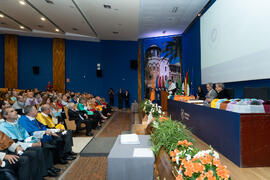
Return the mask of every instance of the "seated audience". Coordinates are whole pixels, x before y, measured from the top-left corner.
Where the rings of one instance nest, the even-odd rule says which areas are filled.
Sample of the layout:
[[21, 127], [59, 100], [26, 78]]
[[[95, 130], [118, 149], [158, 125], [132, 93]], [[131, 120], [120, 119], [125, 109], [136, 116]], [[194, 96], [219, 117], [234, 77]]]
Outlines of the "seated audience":
[[21, 115], [23, 114], [23, 111], [25, 104], [24, 98], [22, 96], [18, 96], [16, 101], [15, 102], [12, 106], [17, 112], [20, 116]]
[[48, 83], [46, 87], [46, 90], [49, 92], [53, 91], [53, 86], [49, 80]]
[[[0, 130], [20, 145], [24, 151], [23, 156], [28, 156], [31, 160], [32, 165], [36, 168], [34, 168], [30, 169], [32, 170], [32, 174], [38, 179], [42, 179], [43, 176], [47, 176], [48, 175], [52, 176], [56, 176], [55, 172], [54, 172], [50, 169], [53, 165], [53, 159], [52, 154], [47, 153], [41, 146], [41, 144], [39, 140], [33, 137], [31, 137], [23, 127], [19, 125], [17, 120], [18, 118], [17, 112], [11, 107], [7, 107], [2, 110], [2, 115], [5, 120], [5, 122], [1, 123], [0, 126]], [[46, 160], [45, 158], [46, 155]]]
[[76, 110], [76, 107], [74, 103], [70, 103], [66, 106], [68, 107], [68, 112], [69, 120], [75, 120], [76, 126], [76, 131], [79, 131], [81, 127], [81, 123], [85, 123], [86, 125], [86, 136], [93, 136], [93, 133], [91, 133], [92, 123], [89, 118], [87, 114], [84, 112], [82, 112], [82, 113]]
[[31, 164], [30, 159], [26, 156], [21, 156], [23, 152], [23, 150], [21, 146], [13, 141], [12, 139], [7, 136], [7, 135], [0, 131], [0, 162], [1, 166], [0, 171], [0, 179], [7, 180], [18, 180], [16, 179], [23, 180], [34, 179], [34, 178], [31, 173]]
[[28, 91], [27, 93], [27, 97], [25, 103], [25, 105], [36, 105], [36, 99], [32, 96], [34, 95], [32, 91]]
[[25, 128], [28, 133], [33, 136], [40, 139], [43, 145], [43, 146], [47, 147], [49, 143], [49, 148], [50, 147], [52, 147], [50, 145], [55, 145], [55, 147], [54, 151], [56, 151], [54, 155], [54, 157], [55, 161], [61, 163], [61, 164], [65, 164], [68, 162], [65, 160], [69, 160], [73, 159], [72, 157], [67, 159], [67, 155], [65, 155], [64, 146], [65, 143], [64, 138], [58, 135], [60, 131], [59, 129], [48, 129], [41, 123], [36, 119], [37, 111], [37, 109], [33, 106], [26, 106], [25, 109], [25, 116], [20, 117], [19, 122], [20, 125]]
[[61, 124], [55, 124], [52, 119], [50, 107], [48, 104], [45, 104], [41, 106], [41, 112], [37, 113], [36, 119], [47, 128], [59, 129], [57, 133], [57, 135], [61, 137], [64, 141], [64, 153], [66, 154], [67, 158], [67, 160], [73, 159], [73, 157], [68, 156], [70, 155], [74, 155], [74, 153], [72, 151], [73, 142], [72, 137], [72, 131], [68, 130], [64, 130], [63, 125]]

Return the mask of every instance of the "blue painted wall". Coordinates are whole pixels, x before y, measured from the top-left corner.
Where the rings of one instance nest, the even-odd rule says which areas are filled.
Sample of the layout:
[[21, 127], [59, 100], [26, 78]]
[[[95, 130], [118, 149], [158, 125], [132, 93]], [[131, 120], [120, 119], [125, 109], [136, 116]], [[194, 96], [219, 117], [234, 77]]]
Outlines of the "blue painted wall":
[[[45, 90], [48, 81], [52, 81], [52, 51], [52, 39], [46, 38], [26, 37], [22, 36], [18, 36], [18, 88], [21, 89], [33, 88], [37, 88], [41, 90]], [[39, 75], [34, 75], [32, 68], [34, 66], [39, 66]]]
[[[183, 58], [183, 62], [184, 66], [193, 66], [196, 71], [194, 71], [195, 81], [195, 88], [199, 85], [201, 84], [201, 70], [200, 63], [201, 59], [200, 40], [200, 21], [198, 18], [196, 21], [187, 32], [183, 33], [182, 38]], [[244, 87], [269, 87], [270, 89], [270, 79], [265, 79], [263, 80], [256, 80], [239, 82], [225, 83], [225, 87], [230, 88], [234, 88], [235, 92], [234, 91], [235, 97], [242, 98], [243, 98], [243, 91]], [[209, 7], [213, 4], [214, 4], [215, 0], [213, 0], [210, 5]]]
[[200, 42], [200, 22], [198, 19], [193, 25], [187, 32], [182, 35], [182, 47], [183, 53], [182, 51], [183, 66], [183, 70], [187, 69], [193, 71], [193, 76], [192, 80], [193, 84], [193, 91], [194, 89], [196, 93], [197, 92], [197, 88], [201, 83], [201, 61]]
[[[103, 97], [106, 97], [106, 99], [109, 99], [108, 94], [109, 88], [114, 88], [115, 96], [121, 87], [124, 91], [127, 89], [130, 93], [130, 104], [135, 100], [137, 101], [138, 97], [138, 75], [137, 70], [130, 69], [130, 60], [137, 60], [138, 55], [138, 42], [130, 41], [102, 41], [102, 62], [101, 67], [103, 71], [103, 85], [104, 91]], [[115, 98], [115, 104], [118, 104], [118, 98], [116, 95]]]
[[[137, 70], [132, 70], [130, 67], [130, 60], [137, 59], [138, 47], [138, 42], [120, 41], [112, 41], [90, 42], [66, 40], [66, 78], [70, 78], [70, 82], [66, 84], [66, 89], [69, 90], [83, 92], [89, 92], [104, 97], [108, 100], [108, 89], [113, 88], [117, 92], [119, 88], [128, 89], [130, 92], [130, 102], [137, 100], [138, 90]], [[52, 81], [52, 51], [52, 39], [48, 38], [42, 38], [18, 36], [18, 88], [23, 89], [32, 88], [45, 89], [48, 81]], [[1, 85], [4, 86], [4, 80], [2, 74], [4, 74], [4, 69], [2, 65], [4, 61], [4, 56], [0, 56], [1, 70]], [[97, 63], [100, 63], [103, 73], [103, 77], [99, 78], [96, 75]], [[4, 36], [0, 35], [0, 55], [4, 53], [4, 42]], [[39, 75], [34, 75], [32, 69], [33, 66], [39, 66], [40, 70]], [[117, 105], [117, 96], [115, 96], [115, 105]]]
[[[66, 78], [70, 78], [70, 82], [65, 84], [67, 90], [84, 92], [84, 91], [92, 93], [96, 95], [104, 97], [109, 101], [108, 92], [109, 88], [113, 88], [116, 95], [120, 87], [123, 89], [128, 89], [130, 93], [130, 102], [137, 100], [138, 92], [138, 85], [137, 70], [132, 70], [130, 67], [130, 60], [137, 59], [138, 47], [138, 42], [124, 41], [112, 41], [90, 42], [76, 41], [66, 40]], [[101, 63], [102, 77], [96, 77], [97, 63]], [[118, 102], [117, 96], [115, 96], [115, 106]]]
[[102, 95], [103, 87], [103, 78], [96, 78], [96, 72], [97, 62], [101, 63], [101, 43], [94, 42], [74, 41], [70, 40], [66, 40], [66, 78], [70, 79], [70, 83], [66, 83], [66, 90], [69, 90], [79, 92], [87, 92], [92, 93], [96, 95]]
[[[66, 84], [66, 89], [69, 90], [78, 92], [89, 92], [104, 97], [108, 100], [108, 92], [109, 88], [113, 88], [116, 94], [120, 87], [125, 90], [128, 89], [130, 93], [130, 102], [137, 100], [138, 92], [138, 85], [137, 70], [132, 70], [130, 67], [130, 60], [137, 60], [138, 48], [138, 42], [128, 41], [112, 41], [90, 42], [66, 40], [66, 78], [70, 78], [70, 82]], [[37, 88], [41, 90], [45, 89], [48, 81], [52, 81], [53, 77], [52, 72], [52, 39], [48, 38], [42, 38], [18, 36], [18, 88], [22, 89], [33, 88]], [[4, 86], [4, 79], [2, 74], [4, 74], [4, 69], [2, 65], [4, 61], [4, 41], [4, 36], [0, 35], [0, 49], [1, 83], [0, 85]], [[99, 78], [96, 76], [97, 64], [100, 63], [103, 73], [103, 77]], [[40, 70], [39, 75], [34, 75], [32, 68], [34, 66], [39, 66]], [[117, 105], [117, 96], [115, 96], [115, 105]]]
[[4, 86], [4, 35], [0, 35], [0, 88], [3, 88]]

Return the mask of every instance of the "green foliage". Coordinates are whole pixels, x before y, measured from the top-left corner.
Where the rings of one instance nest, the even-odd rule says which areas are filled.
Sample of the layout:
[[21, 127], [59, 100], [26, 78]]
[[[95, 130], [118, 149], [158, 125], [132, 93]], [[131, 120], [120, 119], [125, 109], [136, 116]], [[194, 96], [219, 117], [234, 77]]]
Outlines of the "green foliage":
[[177, 146], [178, 141], [181, 141], [186, 140], [191, 142], [195, 141], [188, 135], [189, 133], [185, 126], [182, 123], [174, 121], [170, 118], [167, 120], [163, 120], [165, 121], [161, 122], [157, 120], [153, 123], [154, 131], [151, 135], [152, 147], [153, 152], [156, 154], [158, 153], [160, 148], [163, 146], [167, 152], [168, 153], [176, 148]]
[[148, 115], [149, 115], [152, 108], [152, 104], [150, 100], [146, 99], [144, 101], [140, 103], [140, 110], [144, 112]]

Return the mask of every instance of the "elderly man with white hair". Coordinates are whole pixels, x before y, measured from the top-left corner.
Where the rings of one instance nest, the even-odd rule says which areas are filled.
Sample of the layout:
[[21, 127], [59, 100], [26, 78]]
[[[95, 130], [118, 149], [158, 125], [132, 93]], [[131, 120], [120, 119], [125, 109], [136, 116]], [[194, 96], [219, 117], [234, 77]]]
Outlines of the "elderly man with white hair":
[[87, 114], [85, 113], [80, 112], [76, 110], [76, 107], [74, 103], [68, 103], [67, 108], [68, 106], [68, 110], [69, 120], [75, 120], [76, 126], [76, 131], [79, 131], [81, 127], [81, 123], [85, 123], [86, 127], [86, 136], [93, 136], [93, 133], [91, 133], [92, 126], [92, 122], [89, 119]]
[[217, 93], [213, 88], [213, 84], [211, 83], [207, 83], [206, 86], [208, 92], [205, 97], [206, 97], [206, 100], [205, 101], [209, 103], [214, 99], [217, 97]]
[[218, 94], [217, 95], [217, 99], [221, 99], [228, 98], [228, 96], [225, 90], [224, 89], [225, 87], [223, 83], [216, 83], [216, 88], [215, 88]]

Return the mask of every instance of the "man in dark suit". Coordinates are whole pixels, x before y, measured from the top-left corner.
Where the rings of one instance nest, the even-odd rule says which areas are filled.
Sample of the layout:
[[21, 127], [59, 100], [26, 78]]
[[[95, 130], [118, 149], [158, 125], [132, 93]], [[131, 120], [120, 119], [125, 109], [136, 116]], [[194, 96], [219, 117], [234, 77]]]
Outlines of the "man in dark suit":
[[215, 90], [216, 88], [217, 93], [217, 97], [215, 98], [220, 99], [228, 98], [228, 96], [225, 90], [224, 89], [224, 84], [222, 83], [216, 83], [215, 87], [216, 86]]
[[126, 108], [129, 108], [129, 101], [130, 95], [128, 90], [126, 90], [124, 96], [125, 100], [125, 104]]
[[76, 108], [75, 104], [74, 103], [70, 103], [66, 106], [68, 107], [68, 111], [69, 119], [71, 120], [75, 120], [76, 126], [76, 131], [79, 131], [81, 127], [81, 123], [85, 123], [86, 127], [86, 136], [93, 136], [93, 133], [91, 133], [92, 126], [92, 122], [89, 119], [87, 114], [82, 112], [77, 111]]

